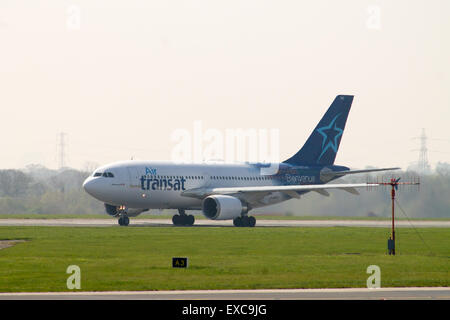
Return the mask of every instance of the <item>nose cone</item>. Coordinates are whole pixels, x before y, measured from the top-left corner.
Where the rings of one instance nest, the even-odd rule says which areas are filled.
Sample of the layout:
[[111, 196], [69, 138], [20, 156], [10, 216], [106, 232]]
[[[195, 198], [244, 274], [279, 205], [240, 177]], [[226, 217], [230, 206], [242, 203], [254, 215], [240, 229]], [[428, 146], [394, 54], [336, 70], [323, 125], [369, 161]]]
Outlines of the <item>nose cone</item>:
[[84, 181], [83, 186], [83, 187], [86, 192], [92, 196], [95, 196], [96, 192], [95, 183], [95, 179], [91, 178], [93, 177], [89, 177]]
[[113, 196], [110, 189], [108, 187], [109, 183], [106, 183], [106, 182], [103, 178], [99, 177], [89, 177], [84, 181], [83, 186], [84, 190], [90, 195], [98, 200], [105, 202], [111, 201], [111, 196]]

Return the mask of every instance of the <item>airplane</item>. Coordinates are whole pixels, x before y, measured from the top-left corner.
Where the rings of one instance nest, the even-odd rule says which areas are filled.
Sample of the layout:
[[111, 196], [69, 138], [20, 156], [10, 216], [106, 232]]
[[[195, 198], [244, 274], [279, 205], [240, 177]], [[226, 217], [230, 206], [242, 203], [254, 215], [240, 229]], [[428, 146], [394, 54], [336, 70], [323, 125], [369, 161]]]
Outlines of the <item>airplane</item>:
[[[277, 164], [257, 163], [183, 163], [129, 160], [109, 164], [98, 168], [83, 182], [83, 187], [88, 194], [103, 202], [107, 213], [117, 218], [120, 226], [129, 226], [130, 218], [152, 209], [178, 209], [178, 214], [173, 216], [172, 221], [175, 226], [192, 226], [195, 221], [194, 215], [186, 214], [186, 210], [201, 210], [205, 217], [212, 220], [232, 220], [235, 227], [254, 227], [256, 223], [255, 216], [249, 216], [249, 212], [253, 209], [275, 204], [291, 199], [298, 199], [306, 193], [313, 191], [325, 196], [330, 196], [327, 190], [338, 189], [355, 194], [360, 194], [356, 189], [379, 185], [364, 183], [342, 184], [327, 184], [331, 181], [349, 174], [401, 169], [395, 168], [352, 170], [347, 167], [334, 164], [354, 95], [338, 95], [324, 115], [301, 149], [289, 159]], [[277, 170], [269, 170], [271, 166]]]

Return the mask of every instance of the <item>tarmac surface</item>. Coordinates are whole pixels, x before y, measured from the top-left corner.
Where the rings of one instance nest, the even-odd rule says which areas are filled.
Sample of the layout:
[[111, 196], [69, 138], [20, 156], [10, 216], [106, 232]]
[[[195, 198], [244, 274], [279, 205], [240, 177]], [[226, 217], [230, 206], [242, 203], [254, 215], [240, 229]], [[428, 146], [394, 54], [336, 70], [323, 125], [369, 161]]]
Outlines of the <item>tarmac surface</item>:
[[[343, 227], [378, 227], [389, 228], [392, 223], [388, 220], [295, 220], [265, 220], [256, 216], [256, 227], [334, 227], [338, 226]], [[16, 219], [13, 218], [9, 219], [0, 219], [0, 226], [54, 226], [87, 227], [105, 227], [118, 225], [117, 218], [105, 219]], [[399, 220], [395, 222], [395, 227], [404, 227], [425, 228], [429, 227], [450, 228], [450, 221], [428, 220], [413, 220], [411, 221]], [[173, 226], [171, 219], [136, 219], [130, 218], [130, 223], [129, 227], [137, 226], [142, 227]], [[233, 222], [229, 220], [216, 221], [203, 219], [197, 219], [193, 227], [233, 227]]]
[[303, 289], [249, 290], [203, 290], [181, 291], [139, 291], [133, 292], [129, 291], [117, 292], [61, 292], [25, 293], [0, 293], [0, 300], [312, 300], [413, 300], [450, 300], [450, 287], [421, 287], [419, 288], [385, 288], [369, 289], [365, 288], [343, 289]]

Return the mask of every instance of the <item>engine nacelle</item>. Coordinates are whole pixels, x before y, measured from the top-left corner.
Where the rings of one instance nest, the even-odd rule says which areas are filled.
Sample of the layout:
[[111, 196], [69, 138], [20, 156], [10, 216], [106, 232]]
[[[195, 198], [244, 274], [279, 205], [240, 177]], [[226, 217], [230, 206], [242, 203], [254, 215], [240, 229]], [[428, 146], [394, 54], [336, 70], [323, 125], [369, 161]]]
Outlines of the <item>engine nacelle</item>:
[[104, 205], [107, 213], [112, 216], [115, 216], [119, 214], [119, 209], [120, 209], [124, 210], [129, 217], [133, 217], [137, 216], [141, 213], [149, 210], [150, 209], [132, 208], [127, 208], [122, 206], [122, 208], [119, 206], [112, 205], [105, 203]]
[[104, 203], [105, 209], [108, 214], [112, 216], [116, 216], [118, 213], [118, 207], [114, 205], [109, 205], [111, 204]]
[[237, 198], [232, 196], [222, 195], [213, 195], [205, 198], [202, 203], [202, 211], [205, 216], [210, 219], [215, 220], [220, 220], [233, 219], [237, 217], [240, 217], [242, 213], [246, 213], [248, 210], [247, 206], [244, 206], [241, 201]]

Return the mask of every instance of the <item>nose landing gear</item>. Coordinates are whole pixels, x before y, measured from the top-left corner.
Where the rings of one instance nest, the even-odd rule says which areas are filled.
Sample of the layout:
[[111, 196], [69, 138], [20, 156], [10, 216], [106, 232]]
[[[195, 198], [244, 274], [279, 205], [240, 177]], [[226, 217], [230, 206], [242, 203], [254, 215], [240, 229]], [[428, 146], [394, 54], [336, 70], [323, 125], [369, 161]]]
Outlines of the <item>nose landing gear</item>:
[[129, 221], [130, 221], [128, 217], [129, 216], [124, 215], [119, 217], [118, 222], [120, 226], [127, 226], [129, 225]]
[[127, 215], [126, 207], [124, 206], [119, 206], [117, 209], [117, 215], [115, 215], [119, 217], [118, 222], [119, 225], [122, 226], [128, 226], [130, 221], [128, 216]]

